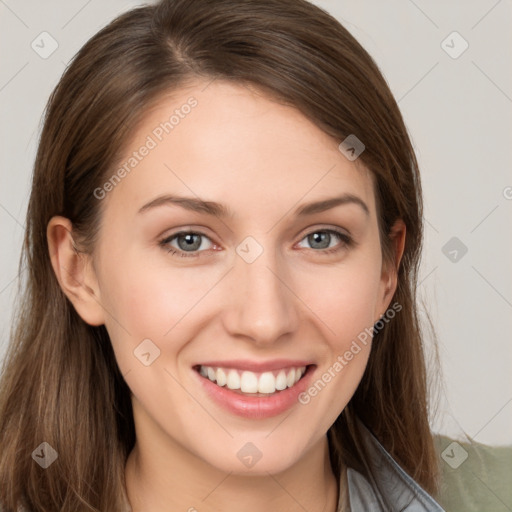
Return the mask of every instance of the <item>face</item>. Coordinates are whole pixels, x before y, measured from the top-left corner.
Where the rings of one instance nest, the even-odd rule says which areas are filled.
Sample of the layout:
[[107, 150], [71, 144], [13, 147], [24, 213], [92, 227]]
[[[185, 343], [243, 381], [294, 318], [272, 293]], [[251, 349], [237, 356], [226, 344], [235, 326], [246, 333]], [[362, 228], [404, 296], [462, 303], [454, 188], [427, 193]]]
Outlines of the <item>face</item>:
[[110, 336], [118, 363], [132, 394], [138, 442], [156, 451], [179, 450], [225, 471], [256, 474], [275, 473], [293, 465], [320, 441], [351, 398], [365, 370], [372, 341], [354, 343], [383, 313], [390, 303], [389, 278], [383, 270], [372, 176], [358, 161], [351, 162], [338, 150], [338, 143], [293, 108], [276, 103], [247, 87], [215, 81], [206, 88], [202, 82], [162, 99], [137, 128], [123, 161], [112, 171], [118, 175], [95, 193], [103, 209], [102, 225], [92, 259], [97, 310]]

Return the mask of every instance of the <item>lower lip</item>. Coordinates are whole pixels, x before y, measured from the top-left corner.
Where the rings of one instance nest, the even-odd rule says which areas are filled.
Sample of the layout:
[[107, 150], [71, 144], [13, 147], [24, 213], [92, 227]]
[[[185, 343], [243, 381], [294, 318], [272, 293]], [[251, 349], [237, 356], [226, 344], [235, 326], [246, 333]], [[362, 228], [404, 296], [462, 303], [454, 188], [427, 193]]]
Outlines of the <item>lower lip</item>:
[[235, 392], [226, 387], [221, 387], [211, 381], [207, 378], [202, 376], [195, 370], [194, 371], [208, 395], [223, 408], [239, 416], [252, 419], [262, 419], [276, 416], [286, 411], [295, 405], [299, 403], [298, 399], [299, 395], [307, 389], [315, 368], [315, 366], [308, 366], [306, 372], [303, 376], [295, 385], [291, 387], [266, 397], [262, 396], [257, 396], [243, 395]]

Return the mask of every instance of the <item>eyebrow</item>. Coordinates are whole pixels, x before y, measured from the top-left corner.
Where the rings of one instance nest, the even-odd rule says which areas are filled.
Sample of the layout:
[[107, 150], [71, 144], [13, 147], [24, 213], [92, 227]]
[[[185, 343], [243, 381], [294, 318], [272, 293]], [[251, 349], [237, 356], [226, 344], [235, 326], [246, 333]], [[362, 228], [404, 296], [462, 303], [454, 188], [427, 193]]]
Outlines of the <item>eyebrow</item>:
[[[178, 205], [187, 210], [219, 217], [224, 218], [233, 218], [235, 215], [227, 206], [217, 202], [202, 200], [198, 198], [169, 195], [162, 195], [145, 204], [139, 209], [139, 213], [143, 213], [151, 209], [165, 205]], [[365, 202], [360, 198], [350, 193], [346, 193], [339, 196], [305, 204], [301, 206], [294, 211], [294, 216], [301, 217], [323, 212], [341, 205], [354, 204], [359, 205], [368, 217], [370, 213], [369, 209]]]

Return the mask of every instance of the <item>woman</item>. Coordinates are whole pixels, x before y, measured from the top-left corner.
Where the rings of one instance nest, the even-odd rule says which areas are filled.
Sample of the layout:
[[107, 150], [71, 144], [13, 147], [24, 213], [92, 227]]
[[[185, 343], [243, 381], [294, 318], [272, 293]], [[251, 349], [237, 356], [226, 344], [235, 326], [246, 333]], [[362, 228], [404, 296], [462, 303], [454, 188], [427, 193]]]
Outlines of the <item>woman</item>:
[[28, 270], [27, 287], [2, 377], [0, 404], [2, 510], [58, 511], [263, 510], [442, 510], [431, 496], [437, 489], [437, 459], [428, 419], [426, 374], [415, 297], [422, 233], [421, 185], [415, 156], [396, 102], [371, 57], [334, 18], [303, 0], [164, 0], [123, 14], [95, 36], [80, 50], [50, 98], [36, 160], [28, 213], [24, 263]]

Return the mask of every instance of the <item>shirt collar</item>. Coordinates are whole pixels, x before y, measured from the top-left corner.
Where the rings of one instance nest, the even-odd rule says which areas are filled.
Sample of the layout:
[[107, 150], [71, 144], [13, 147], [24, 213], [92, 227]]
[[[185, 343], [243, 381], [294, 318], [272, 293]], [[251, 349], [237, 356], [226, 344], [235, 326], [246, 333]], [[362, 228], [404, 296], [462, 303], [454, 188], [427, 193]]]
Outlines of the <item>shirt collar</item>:
[[[359, 421], [360, 429], [371, 460], [369, 461], [372, 467], [375, 480], [373, 484], [364, 476], [353, 468], [347, 468], [348, 495], [350, 503], [350, 509], [354, 512], [362, 511], [367, 512], [385, 512], [390, 509], [411, 512], [444, 512], [443, 508], [416, 482], [404, 471], [368, 429]], [[342, 510], [341, 499], [337, 510]]]

